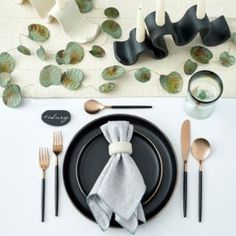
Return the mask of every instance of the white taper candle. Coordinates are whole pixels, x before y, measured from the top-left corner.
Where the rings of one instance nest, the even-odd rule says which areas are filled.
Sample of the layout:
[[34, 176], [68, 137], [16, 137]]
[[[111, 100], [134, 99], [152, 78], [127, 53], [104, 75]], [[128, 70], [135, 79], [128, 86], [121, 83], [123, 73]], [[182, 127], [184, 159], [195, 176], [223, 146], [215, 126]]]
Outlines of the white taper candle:
[[136, 34], [136, 38], [137, 42], [141, 43], [144, 42], [145, 38], [145, 27], [144, 16], [143, 12], [142, 5], [139, 5], [139, 8], [137, 14], [137, 21]]
[[156, 5], [156, 9], [155, 20], [157, 25], [159, 26], [163, 26], [165, 23], [165, 4], [164, 0], [157, 0]]
[[64, 8], [66, 3], [65, 0], [56, 0], [56, 3], [59, 8], [59, 9], [63, 9]]
[[198, 0], [196, 15], [198, 19], [203, 19], [205, 17], [206, 11], [207, 0]]

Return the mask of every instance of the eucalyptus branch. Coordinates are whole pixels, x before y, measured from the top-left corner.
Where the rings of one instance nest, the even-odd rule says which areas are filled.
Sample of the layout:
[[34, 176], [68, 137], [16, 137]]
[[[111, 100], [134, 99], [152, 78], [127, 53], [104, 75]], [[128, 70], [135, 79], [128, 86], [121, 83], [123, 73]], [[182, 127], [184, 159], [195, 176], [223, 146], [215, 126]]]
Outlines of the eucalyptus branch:
[[228, 55], [229, 54], [231, 50], [234, 43], [232, 41], [229, 47], [227, 53], [228, 51]]
[[23, 34], [19, 34], [19, 39], [20, 45], [23, 45], [21, 38], [23, 37], [28, 38], [28, 36]]
[[86, 85], [81, 85], [81, 88], [85, 89], [88, 88], [92, 88], [96, 90], [96, 91], [100, 91], [94, 86], [92, 85], [88, 85], [84, 86]]
[[10, 52], [17, 49], [16, 47], [14, 48], [12, 48], [6, 51], [6, 52]]
[[127, 70], [126, 73], [129, 73], [136, 70], [141, 69], [139, 68], [132, 68], [134, 69]]
[[176, 69], [177, 72], [180, 68], [185, 62], [186, 61], [182, 61], [178, 66]]
[[26, 86], [22, 88], [22, 90], [27, 88], [30, 87], [35, 86], [32, 84], [28, 84], [30, 85], [26, 85]]
[[109, 38], [107, 34], [106, 37], [104, 41], [101, 45], [98, 46], [102, 47], [104, 45], [105, 45]]
[[162, 74], [152, 69], [150, 71], [159, 76], [163, 75]]

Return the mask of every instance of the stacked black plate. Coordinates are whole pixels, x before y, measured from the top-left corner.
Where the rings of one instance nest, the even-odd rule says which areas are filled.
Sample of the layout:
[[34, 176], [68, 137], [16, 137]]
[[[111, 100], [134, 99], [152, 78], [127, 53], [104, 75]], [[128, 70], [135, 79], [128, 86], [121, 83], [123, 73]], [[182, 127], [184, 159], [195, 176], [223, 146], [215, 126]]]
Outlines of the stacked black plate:
[[[132, 139], [133, 152], [132, 157], [136, 163], [142, 174], [147, 187], [147, 189], [142, 201], [147, 221], [151, 219], [165, 206], [173, 192], [175, 186], [177, 173], [176, 160], [173, 148], [168, 139], [159, 128], [150, 122], [139, 117], [120, 114], [122, 115], [111, 115], [99, 118], [86, 125], [75, 135], [70, 144], [66, 153], [63, 168], [64, 183], [68, 194], [72, 202], [78, 210], [88, 218], [95, 221], [86, 203], [86, 197], [92, 188], [95, 182], [109, 159], [108, 148], [108, 143], [105, 139], [99, 127], [109, 121], [121, 120], [125, 120], [134, 125], [134, 133]], [[111, 226], [119, 226], [112, 218]]]

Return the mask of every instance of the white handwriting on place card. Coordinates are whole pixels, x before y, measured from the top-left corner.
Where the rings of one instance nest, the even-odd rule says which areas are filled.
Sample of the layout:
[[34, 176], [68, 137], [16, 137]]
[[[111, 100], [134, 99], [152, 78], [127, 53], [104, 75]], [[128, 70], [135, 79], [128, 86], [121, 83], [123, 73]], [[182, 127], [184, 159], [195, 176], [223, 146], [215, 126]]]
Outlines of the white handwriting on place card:
[[68, 116], [63, 116], [59, 115], [56, 113], [52, 114], [54, 115], [44, 115], [43, 118], [49, 120], [56, 120], [60, 122], [62, 124], [66, 123], [66, 121], [67, 121], [71, 118]]

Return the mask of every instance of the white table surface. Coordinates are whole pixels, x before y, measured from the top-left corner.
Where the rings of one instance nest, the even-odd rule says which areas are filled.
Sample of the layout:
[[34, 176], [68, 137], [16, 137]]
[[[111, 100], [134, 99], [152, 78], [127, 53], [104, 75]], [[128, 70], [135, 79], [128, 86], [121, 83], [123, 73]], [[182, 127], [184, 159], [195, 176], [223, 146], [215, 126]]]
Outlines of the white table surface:
[[[51, 146], [52, 132], [56, 129], [41, 122], [40, 117], [43, 111], [50, 109], [66, 109], [72, 113], [72, 120], [68, 125], [62, 128], [64, 138], [65, 150], [74, 134], [84, 125], [95, 118], [111, 113], [108, 110], [98, 115], [92, 116], [85, 113], [82, 109], [84, 100], [75, 99], [39, 100], [24, 99], [24, 105], [17, 109], [10, 109], [0, 103], [1, 120], [0, 125], [0, 158], [1, 162], [0, 181], [1, 188], [0, 193], [0, 235], [14, 236], [19, 235], [49, 236], [54, 235], [60, 236], [69, 235], [105, 235], [98, 226], [88, 220], [75, 209], [67, 195], [62, 180], [60, 186], [60, 217], [54, 218], [54, 159], [47, 173], [46, 204], [46, 222], [41, 224], [40, 219], [41, 174], [38, 163], [38, 146]], [[213, 151], [211, 158], [205, 163], [203, 209], [203, 223], [197, 223], [198, 164], [191, 156], [189, 167], [189, 186], [188, 219], [183, 219], [182, 214], [182, 162], [180, 154], [180, 128], [184, 119], [188, 118], [183, 109], [183, 99], [157, 98], [146, 98], [144, 99], [112, 99], [102, 101], [105, 103], [150, 104], [155, 107], [151, 110], [129, 110], [127, 113], [141, 116], [153, 122], [163, 130], [172, 142], [176, 151], [179, 171], [177, 184], [173, 196], [165, 208], [150, 222], [139, 228], [136, 235], [156, 235], [163, 236], [178, 235], [215, 235], [236, 235], [235, 220], [236, 204], [235, 206], [236, 192], [235, 184], [236, 174], [236, 160], [235, 156], [236, 134], [236, 99], [221, 99], [213, 116], [203, 121], [191, 120], [192, 126], [192, 139], [199, 137], [205, 137], [211, 142]], [[124, 229], [109, 229], [105, 234], [114, 236], [129, 235]], [[120, 113], [125, 111], [117, 110], [112, 113]]]

